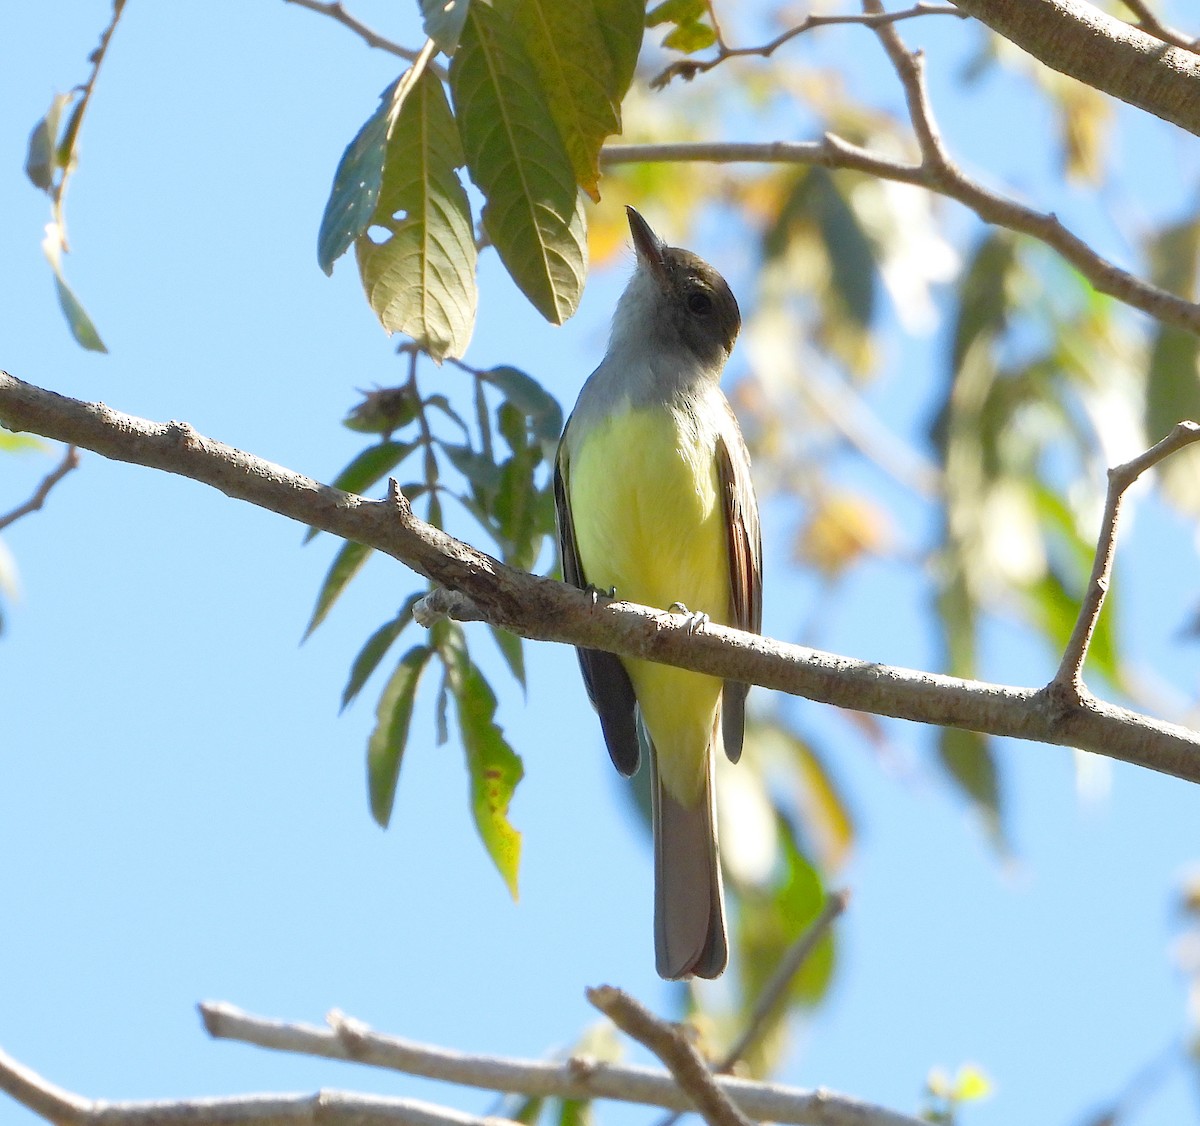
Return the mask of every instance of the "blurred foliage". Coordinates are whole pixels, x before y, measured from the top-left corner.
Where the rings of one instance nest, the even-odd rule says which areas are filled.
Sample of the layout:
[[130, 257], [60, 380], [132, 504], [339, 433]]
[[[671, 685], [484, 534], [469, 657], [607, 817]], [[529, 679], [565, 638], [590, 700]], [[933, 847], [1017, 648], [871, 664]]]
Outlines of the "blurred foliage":
[[926, 1106], [921, 1116], [937, 1126], [952, 1126], [959, 1121], [958, 1111], [965, 1104], [988, 1098], [993, 1092], [992, 1082], [983, 1070], [974, 1064], [964, 1064], [959, 1067], [952, 1077], [944, 1068], [932, 1068], [926, 1080]]

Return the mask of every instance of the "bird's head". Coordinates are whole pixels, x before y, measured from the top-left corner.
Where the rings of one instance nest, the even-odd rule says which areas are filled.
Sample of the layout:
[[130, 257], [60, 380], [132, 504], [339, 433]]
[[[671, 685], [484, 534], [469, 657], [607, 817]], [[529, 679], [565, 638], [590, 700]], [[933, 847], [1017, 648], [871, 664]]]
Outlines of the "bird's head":
[[724, 279], [712, 266], [690, 251], [667, 246], [633, 207], [626, 207], [639, 267], [622, 300], [625, 315], [640, 328], [652, 333], [661, 345], [681, 348], [691, 353], [706, 367], [719, 371], [729, 357], [741, 325], [740, 311], [732, 292]]

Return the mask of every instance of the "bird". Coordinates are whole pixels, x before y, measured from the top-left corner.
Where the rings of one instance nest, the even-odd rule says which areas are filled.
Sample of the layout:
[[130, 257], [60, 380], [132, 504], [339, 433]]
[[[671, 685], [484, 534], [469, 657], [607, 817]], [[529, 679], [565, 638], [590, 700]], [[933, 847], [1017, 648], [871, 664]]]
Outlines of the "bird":
[[[626, 208], [637, 265], [615, 308], [606, 354], [582, 387], [559, 444], [553, 477], [563, 578], [578, 588], [688, 615], [689, 628], [700, 629], [708, 621], [758, 633], [761, 627], [762, 563], [761, 528], [749, 457], [735, 414], [718, 384], [741, 327], [739, 306], [725, 278], [695, 253], [667, 245], [633, 207]], [[577, 652], [588, 696], [598, 715], [611, 762], [627, 778], [637, 771], [644, 751], [649, 763], [654, 846], [656, 970], [667, 980], [719, 977], [727, 965], [728, 948], [714, 796], [715, 757], [722, 752], [736, 763], [743, 745], [747, 684], [582, 647]]]

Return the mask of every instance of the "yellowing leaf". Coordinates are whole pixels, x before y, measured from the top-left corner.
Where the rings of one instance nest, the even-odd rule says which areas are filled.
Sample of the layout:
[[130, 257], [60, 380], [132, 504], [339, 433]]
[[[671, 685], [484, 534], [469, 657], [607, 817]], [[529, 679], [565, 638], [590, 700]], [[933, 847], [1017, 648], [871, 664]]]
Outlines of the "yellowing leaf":
[[849, 493], [835, 493], [818, 501], [807, 523], [800, 532], [795, 551], [799, 560], [829, 576], [837, 575], [866, 555], [879, 554], [893, 538], [890, 518], [884, 510], [863, 495]]
[[620, 122], [614, 97], [616, 83], [606, 41], [595, 13], [589, 4], [566, 4], [558, 0], [522, 0], [513, 8], [513, 16], [522, 38], [523, 44], [538, 76], [554, 122], [567, 150], [578, 184], [594, 201], [599, 199], [599, 151], [606, 137], [620, 130]]
[[534, 68], [512, 23], [486, 3], [470, 6], [459, 47], [451, 63], [450, 82], [462, 141], [472, 179], [486, 197], [482, 224], [514, 281], [542, 315], [555, 324], [564, 322], [577, 308], [587, 273], [586, 227], [573, 168]]

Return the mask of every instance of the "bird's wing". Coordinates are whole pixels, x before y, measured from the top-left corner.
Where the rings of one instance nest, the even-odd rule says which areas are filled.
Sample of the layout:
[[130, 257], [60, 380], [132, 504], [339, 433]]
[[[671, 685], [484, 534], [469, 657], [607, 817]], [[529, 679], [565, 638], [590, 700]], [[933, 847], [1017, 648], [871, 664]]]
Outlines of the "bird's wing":
[[[742, 630], [757, 633], [761, 631], [762, 570], [762, 549], [759, 513], [751, 477], [749, 455], [731, 408], [725, 403], [729, 424], [722, 427], [717, 444], [718, 471], [726, 527], [730, 575], [732, 624]], [[749, 688], [747, 684], [728, 680], [724, 682], [722, 712], [722, 734], [727, 757], [735, 763], [740, 756], [743, 742], [745, 701]]]
[[[636, 726], [636, 699], [630, 679], [619, 658], [614, 653], [577, 647], [577, 654], [588, 695], [599, 716], [612, 763], [623, 776], [631, 776], [637, 771], [640, 755]], [[554, 487], [558, 532], [564, 581], [581, 589], [588, 589], [588, 584], [579, 556], [566, 480], [569, 471], [565, 443], [560, 447], [555, 466]]]

